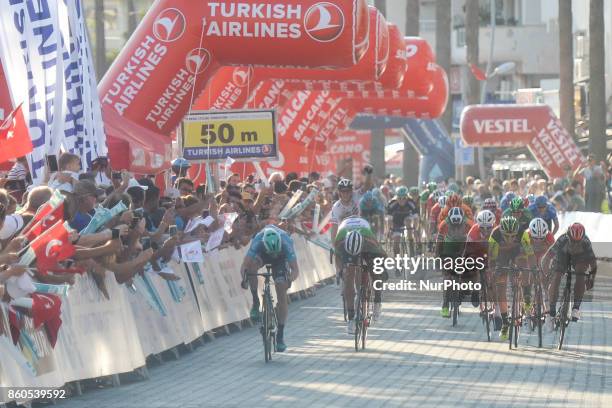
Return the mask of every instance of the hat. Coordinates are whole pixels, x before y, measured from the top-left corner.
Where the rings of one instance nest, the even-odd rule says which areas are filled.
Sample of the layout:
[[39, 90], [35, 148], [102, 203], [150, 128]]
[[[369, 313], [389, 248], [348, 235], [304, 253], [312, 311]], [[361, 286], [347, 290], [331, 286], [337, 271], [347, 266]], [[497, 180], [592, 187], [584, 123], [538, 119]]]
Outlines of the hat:
[[187, 168], [191, 167], [191, 164], [185, 159], [181, 157], [174, 159], [171, 163], [172, 167]]
[[132, 178], [131, 178], [128, 183], [128, 188], [134, 187], [138, 187], [144, 189], [142, 190], [147, 190], [148, 188], [148, 186], [143, 185], [139, 183], [136, 179]]
[[242, 192], [242, 199], [245, 200], [253, 200], [253, 196], [250, 193], [246, 192]]

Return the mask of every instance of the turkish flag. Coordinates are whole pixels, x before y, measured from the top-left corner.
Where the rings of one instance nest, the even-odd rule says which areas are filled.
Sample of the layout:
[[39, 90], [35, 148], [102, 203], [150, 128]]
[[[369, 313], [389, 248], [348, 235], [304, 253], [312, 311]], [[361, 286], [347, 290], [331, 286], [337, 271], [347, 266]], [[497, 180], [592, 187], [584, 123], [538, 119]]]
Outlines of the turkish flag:
[[34, 252], [36, 263], [40, 273], [46, 274], [49, 269], [56, 267], [57, 263], [70, 257], [75, 254], [75, 248], [69, 240], [69, 228], [65, 222], [60, 220], [36, 238], [30, 244], [30, 250]]
[[[40, 206], [33, 218], [22, 231], [21, 234], [27, 236], [29, 241], [38, 236], [44, 231], [54, 225], [59, 220], [64, 220], [64, 206], [63, 206], [65, 198], [60, 192], [56, 190], [49, 201]], [[30, 232], [36, 228], [36, 231]]]
[[478, 66], [474, 64], [470, 64], [469, 66], [471, 71], [475, 78], [479, 81], [483, 81], [487, 79], [486, 73], [482, 71]]
[[38, 329], [42, 324], [59, 317], [61, 312], [61, 299], [58, 295], [43, 293], [34, 293], [31, 295], [32, 301], [32, 308], [31, 312], [35, 329]]
[[22, 104], [12, 112], [0, 126], [0, 146], [3, 146], [0, 150], [0, 162], [4, 162], [13, 159], [24, 156], [32, 151], [33, 147], [32, 143], [22, 110]]

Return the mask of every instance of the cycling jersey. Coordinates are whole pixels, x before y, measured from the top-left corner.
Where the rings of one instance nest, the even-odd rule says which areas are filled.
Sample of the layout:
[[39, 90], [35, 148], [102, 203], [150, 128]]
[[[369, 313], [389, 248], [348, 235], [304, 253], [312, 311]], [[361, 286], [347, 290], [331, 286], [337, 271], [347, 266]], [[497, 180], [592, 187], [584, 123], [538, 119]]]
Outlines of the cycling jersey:
[[355, 216], [359, 214], [359, 208], [357, 204], [356, 205], [356, 200], [352, 200], [348, 205], [342, 204], [341, 200], [337, 200], [332, 207], [330, 222], [332, 224], [339, 224], [346, 218], [351, 216]]
[[553, 220], [557, 221], [557, 215], [555, 207], [551, 203], [547, 203], [546, 209], [543, 214], [539, 211], [538, 207], [534, 204], [530, 205], [528, 208], [534, 218], [540, 218], [544, 220], [548, 225], [549, 229], [552, 229], [552, 224]]
[[254, 259], [258, 259], [262, 261], [262, 264], [271, 264], [274, 266], [284, 265], [288, 262], [296, 261], [296, 255], [293, 243], [293, 241], [287, 232], [273, 225], [267, 225], [266, 228], [273, 228], [279, 232], [281, 239], [281, 252], [274, 255], [266, 252], [263, 242], [263, 236], [264, 232], [263, 230], [254, 236], [252, 240], [246, 256]]
[[522, 254], [528, 256], [533, 256], [534, 253], [529, 234], [526, 230], [521, 233], [516, 234], [510, 241], [506, 241], [506, 237], [502, 233], [500, 226], [494, 228], [488, 241], [489, 243], [489, 259], [492, 261], [497, 261], [498, 264], [506, 265], [508, 264]]
[[488, 255], [488, 236], [483, 238], [481, 232], [480, 225], [474, 224], [470, 229], [467, 235], [467, 240], [464, 255], [465, 258], [470, 257], [474, 258], [479, 257], [484, 257]]
[[374, 256], [386, 256], [385, 252], [377, 241], [369, 223], [365, 219], [355, 216], [347, 218], [339, 225], [337, 234], [334, 243], [334, 247], [338, 253], [346, 255], [344, 249], [344, 241], [349, 232], [355, 231], [359, 231], [363, 238], [363, 243], [362, 254]]
[[359, 203], [359, 207], [361, 216], [368, 218], [375, 215], [384, 215], [384, 207], [381, 201], [377, 197], [373, 196], [371, 200], [366, 200], [362, 197]]
[[575, 248], [570, 246], [571, 241], [567, 234], [568, 233], [563, 233], [551, 247], [550, 250], [553, 257], [554, 269], [558, 271], [562, 271], [567, 268], [570, 262], [575, 265], [578, 263], [589, 263], [594, 267], [596, 264], [596, 259], [591, 242], [586, 236], [581, 240]]
[[464, 251], [466, 238], [469, 231], [473, 224], [469, 221], [459, 225], [451, 225], [444, 221], [439, 224], [438, 231], [438, 252], [441, 257], [457, 257], [462, 255]]
[[423, 204], [425, 204], [428, 200], [429, 199], [431, 194], [428, 189], [426, 189], [420, 193], [420, 202]]
[[504, 195], [500, 201], [500, 207], [502, 211], [502, 212], [509, 208], [511, 199], [517, 196], [515, 195], [510, 198], [509, 196], [509, 192], [505, 194]]
[[387, 213], [392, 216], [392, 220], [393, 228], [397, 230], [403, 228], [404, 224], [406, 218], [419, 214], [419, 210], [415, 202], [410, 199], [407, 199], [404, 205], [400, 205], [399, 201], [394, 199], [389, 204], [387, 209]]
[[544, 239], [535, 239], [531, 236], [531, 232], [527, 231], [529, 234], [534, 252], [535, 255], [538, 260], [542, 258], [542, 257], [553, 244], [554, 244], [555, 240], [553, 234], [549, 231]]

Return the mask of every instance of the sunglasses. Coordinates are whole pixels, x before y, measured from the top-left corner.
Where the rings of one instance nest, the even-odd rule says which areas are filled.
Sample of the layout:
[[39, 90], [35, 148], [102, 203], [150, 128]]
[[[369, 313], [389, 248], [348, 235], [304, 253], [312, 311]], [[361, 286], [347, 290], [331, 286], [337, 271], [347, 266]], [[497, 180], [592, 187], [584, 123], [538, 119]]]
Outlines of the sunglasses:
[[513, 238], [511, 237], [515, 237], [519, 234], [517, 233], [512, 233], [502, 232], [502, 234], [504, 237]]

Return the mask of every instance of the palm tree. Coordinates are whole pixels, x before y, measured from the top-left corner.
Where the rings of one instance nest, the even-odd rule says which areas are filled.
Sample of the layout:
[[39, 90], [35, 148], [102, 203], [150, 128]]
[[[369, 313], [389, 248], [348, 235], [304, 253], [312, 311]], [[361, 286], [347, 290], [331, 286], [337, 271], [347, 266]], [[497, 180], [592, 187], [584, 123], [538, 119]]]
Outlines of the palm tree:
[[604, 9], [603, 0], [590, 0], [589, 23], [589, 59], [590, 63], [589, 70], [589, 151], [594, 154], [598, 160], [605, 160], [607, 151], [606, 148], [606, 111], [605, 88], [605, 70]]
[[572, 0], [558, 0], [558, 6], [560, 63], [560, 86], [559, 93], [561, 122], [573, 138], [575, 135], [574, 89], [573, 79], [574, 80], [573, 66], [574, 62], [573, 55], [572, 11]]
[[95, 52], [96, 72], [99, 79], [102, 78], [107, 68], [105, 34], [105, 19], [104, 10], [105, 12], [104, 0], [95, 0], [94, 17], [95, 15]]
[[[386, 171], [384, 156], [385, 146], [385, 133], [384, 129], [381, 130], [377, 129], [375, 130], [371, 130], [371, 144], [370, 148], [371, 152], [371, 161], [374, 171], [374, 175], [378, 180], [382, 180], [384, 178]], [[386, 0], [375, 0], [375, 7], [386, 17]]]
[[136, 9], [135, 7], [134, 0], [127, 0], [128, 18], [128, 30], [125, 37], [126, 41], [131, 37], [132, 33], [136, 30], [138, 22]]
[[[403, 182], [408, 185], [417, 185], [419, 178], [419, 166], [420, 156], [412, 144], [404, 137], [403, 143], [404, 145], [402, 164]], [[406, 12], [405, 36], [418, 36], [420, 29], [420, 0], [407, 0]]]
[[[451, 0], [437, 0], [435, 12], [436, 26], [436, 46], [435, 48], [437, 64], [443, 68], [446, 73], [450, 76], [451, 64], [451, 15], [452, 9], [451, 4]], [[449, 98], [445, 112], [442, 118], [442, 122], [449, 134], [452, 132], [452, 111], [451, 98]]]
[[[465, 32], [465, 38], [467, 49], [467, 64], [479, 65], [479, 0], [466, 0], [466, 7], [465, 11], [466, 15]], [[478, 104], [480, 101], [480, 85], [477, 79], [466, 70], [468, 80], [467, 83], [467, 92], [466, 99], [467, 105]]]

